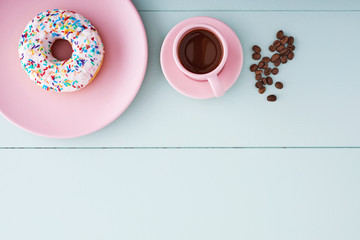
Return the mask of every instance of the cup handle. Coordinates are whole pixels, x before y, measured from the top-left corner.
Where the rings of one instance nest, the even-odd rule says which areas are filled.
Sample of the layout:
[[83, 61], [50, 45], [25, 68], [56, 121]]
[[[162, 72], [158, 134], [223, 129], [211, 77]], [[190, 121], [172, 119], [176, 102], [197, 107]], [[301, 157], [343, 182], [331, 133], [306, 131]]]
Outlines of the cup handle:
[[220, 97], [224, 95], [225, 93], [225, 91], [220, 82], [217, 75], [212, 76], [208, 77], [208, 82], [209, 82], [212, 89], [216, 97]]

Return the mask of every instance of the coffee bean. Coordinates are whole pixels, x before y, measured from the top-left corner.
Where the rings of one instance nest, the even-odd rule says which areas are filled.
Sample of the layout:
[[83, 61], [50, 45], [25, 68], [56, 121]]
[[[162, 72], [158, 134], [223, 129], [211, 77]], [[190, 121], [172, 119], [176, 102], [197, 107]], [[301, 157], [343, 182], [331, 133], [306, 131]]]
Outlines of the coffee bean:
[[281, 62], [280, 58], [279, 58], [275, 60], [274, 63], [274, 64], [276, 67], [280, 65], [281, 63]]
[[263, 68], [265, 64], [263, 61], [260, 61], [258, 65], [259, 68]]
[[254, 53], [252, 56], [253, 59], [255, 60], [259, 60], [261, 58], [261, 54], [258, 53]]
[[291, 51], [294, 51], [295, 50], [295, 46], [293, 45], [288, 45], [287, 48], [288, 49]]
[[255, 45], [252, 47], [252, 50], [256, 53], [260, 53], [261, 52], [261, 48], [259, 46]]
[[288, 60], [292, 60], [294, 58], [294, 54], [295, 53], [291, 52], [287, 55]]
[[264, 87], [262, 87], [258, 89], [258, 91], [261, 95], [262, 94], [265, 92], [266, 88]]
[[266, 63], [270, 62], [270, 58], [268, 57], [263, 57], [262, 61]]
[[285, 46], [283, 45], [279, 45], [276, 49], [279, 53], [281, 50], [285, 49]]
[[289, 38], [288, 36], [288, 44], [292, 45], [294, 43], [294, 39], [291, 35]]
[[260, 74], [256, 74], [255, 77], [255, 79], [259, 81], [260, 79], [261, 81], [262, 75]]
[[288, 38], [289, 37], [285, 36], [280, 40], [281, 44], [286, 44], [288, 40]]
[[283, 84], [281, 82], [277, 82], [276, 81], [275, 86], [277, 89], [282, 89], [283, 88]]
[[271, 73], [271, 68], [266, 68], [264, 72], [265, 76], [269, 76]]
[[273, 62], [280, 57], [280, 55], [276, 53], [271, 57], [271, 62]]
[[285, 48], [283, 49], [278, 53], [281, 55], [286, 54], [288, 50], [288, 49]]
[[267, 98], [268, 101], [273, 102], [277, 100], [277, 97], [274, 95], [269, 95]]
[[264, 84], [260, 81], [258, 81], [257, 83], [256, 81], [255, 87], [257, 88], [261, 88], [263, 85]]
[[250, 71], [253, 72], [254, 72], [258, 69], [258, 65], [254, 64], [253, 63], [250, 67]]
[[273, 46], [276, 47], [277, 47], [281, 44], [279, 40], [275, 40], [273, 43]]
[[[255, 60], [259, 60], [257, 64], [250, 65], [250, 71], [255, 72], [255, 78], [257, 81], [255, 85], [261, 95], [266, 91], [267, 86], [273, 85], [274, 81], [270, 76], [271, 74], [276, 75], [279, 73], [279, 69], [277, 67], [281, 64], [286, 64], [290, 60], [294, 59], [294, 52], [295, 48], [294, 43], [294, 37], [290, 36], [286, 36], [282, 30], [279, 30], [276, 35], [276, 40], [269, 47], [270, 52], [274, 52], [271, 57], [262, 57], [260, 53], [261, 53], [261, 49], [257, 44], [252, 47], [253, 52], [252, 57]], [[276, 95], [267, 95], [267, 100], [271, 102], [277, 101]], [[278, 89], [282, 89], [284, 84], [280, 82], [276, 82], [274, 86]], [[269, 62], [273, 63], [275, 66], [272, 70], [269, 66], [270, 64]]]
[[275, 75], [277, 75], [279, 73], [279, 69], [277, 68], [273, 68], [272, 70], [272, 74]]

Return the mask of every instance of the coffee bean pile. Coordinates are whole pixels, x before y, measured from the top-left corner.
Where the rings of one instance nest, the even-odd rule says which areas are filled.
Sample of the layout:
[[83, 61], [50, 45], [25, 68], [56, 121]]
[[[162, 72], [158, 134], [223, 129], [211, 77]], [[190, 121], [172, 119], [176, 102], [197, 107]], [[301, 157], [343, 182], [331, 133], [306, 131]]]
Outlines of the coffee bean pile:
[[[261, 59], [261, 48], [255, 44], [252, 48], [253, 52], [252, 57], [255, 60], [261, 60], [256, 64], [252, 64], [250, 67], [250, 71], [255, 73], [255, 77], [256, 81], [255, 87], [258, 88], [258, 93], [263, 94], [266, 90], [266, 85], [271, 86], [273, 83], [273, 79], [269, 75], [276, 75], [279, 73], [279, 69], [277, 67], [281, 64], [286, 64], [290, 60], [294, 59], [294, 52], [295, 48], [294, 43], [294, 38], [291, 36], [286, 36], [282, 30], [277, 32], [276, 37], [277, 38], [269, 48], [270, 52], [276, 52], [270, 57], [266, 57], [266, 56]], [[269, 95], [267, 98], [268, 101], [273, 102], [278, 98], [274, 95]], [[280, 82], [276, 82], [274, 86], [278, 89], [282, 89], [284, 84]], [[275, 66], [272, 69], [269, 65], [271, 64]]]

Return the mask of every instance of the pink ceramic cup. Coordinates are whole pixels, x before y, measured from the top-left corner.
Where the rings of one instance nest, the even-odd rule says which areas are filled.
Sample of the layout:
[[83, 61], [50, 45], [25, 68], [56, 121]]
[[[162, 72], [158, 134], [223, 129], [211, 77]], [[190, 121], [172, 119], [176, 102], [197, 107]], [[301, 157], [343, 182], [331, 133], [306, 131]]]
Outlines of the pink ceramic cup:
[[[212, 26], [207, 24], [193, 24], [186, 27], [179, 32], [176, 37], [173, 46], [173, 54], [175, 62], [178, 68], [186, 75], [192, 79], [200, 81], [206, 80], [209, 82], [212, 89], [216, 97], [220, 97], [224, 95], [225, 91], [218, 78], [219, 74], [223, 68], [226, 62], [228, 54], [228, 46], [226, 41], [222, 34], [218, 30]], [[220, 63], [213, 71], [203, 74], [198, 74], [191, 72], [184, 68], [179, 59], [178, 54], [178, 47], [180, 42], [185, 35], [191, 31], [195, 30], [197, 29], [204, 29], [209, 31], [213, 33], [220, 41], [222, 48], [223, 53], [222, 55], [222, 59]]]

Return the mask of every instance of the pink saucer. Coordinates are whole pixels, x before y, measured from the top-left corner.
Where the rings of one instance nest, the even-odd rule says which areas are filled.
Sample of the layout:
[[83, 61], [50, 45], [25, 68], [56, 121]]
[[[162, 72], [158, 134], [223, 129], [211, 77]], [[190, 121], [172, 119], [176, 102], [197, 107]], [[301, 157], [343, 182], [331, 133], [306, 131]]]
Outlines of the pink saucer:
[[[130, 104], [136, 95], [142, 83], [146, 71], [148, 53], [145, 29], [138, 13], [130, 0], [18, 0], [12, 1], [2, 1], [0, 11], [0, 28], [3, 34], [0, 40], [2, 48], [2, 55], [0, 59], [0, 112], [9, 120], [18, 126], [32, 133], [48, 137], [63, 138], [75, 137], [88, 134], [103, 128], [121, 115]], [[105, 47], [104, 61], [99, 73], [93, 81], [83, 89], [73, 93], [60, 93], [48, 92], [42, 89], [29, 79], [21, 66], [18, 54], [18, 45], [20, 36], [28, 22], [37, 14], [46, 10], [56, 8], [76, 11], [89, 19], [99, 32]]]
[[240, 41], [231, 28], [224, 23], [216, 19], [208, 17], [194, 17], [185, 20], [177, 24], [167, 35], [163, 43], [161, 51], [161, 65], [164, 75], [171, 86], [179, 92], [188, 97], [199, 99], [207, 99], [215, 97], [208, 81], [197, 81], [193, 80], [181, 72], [178, 67], [177, 67], [173, 57], [173, 43], [178, 32], [189, 24], [205, 23], [213, 26], [218, 29], [225, 38], [227, 42], [229, 50], [227, 62], [219, 75], [219, 79], [225, 90], [226, 91], [235, 83], [241, 71], [243, 62], [243, 53]]

